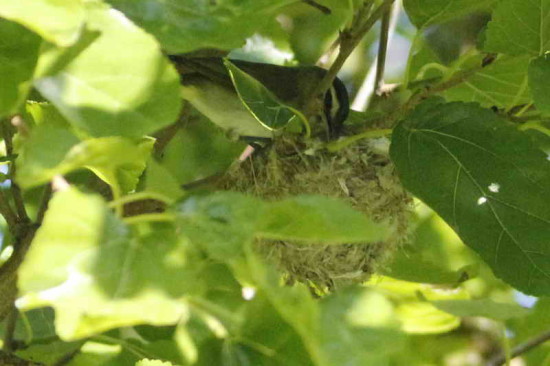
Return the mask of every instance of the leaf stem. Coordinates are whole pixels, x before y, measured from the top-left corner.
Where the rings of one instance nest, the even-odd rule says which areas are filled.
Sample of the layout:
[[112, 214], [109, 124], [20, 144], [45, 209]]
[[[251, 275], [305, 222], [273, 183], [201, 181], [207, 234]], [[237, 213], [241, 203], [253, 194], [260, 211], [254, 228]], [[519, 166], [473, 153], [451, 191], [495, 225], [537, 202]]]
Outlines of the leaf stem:
[[523, 124], [517, 128], [521, 131], [525, 131], [531, 129], [535, 130], [547, 135], [548, 136], [550, 136], [550, 129], [543, 126], [538, 122], [534, 121], [532, 121]]
[[145, 192], [140, 192], [122, 197], [118, 199], [112, 201], [108, 203], [108, 208], [115, 208], [119, 206], [123, 206], [126, 204], [138, 201], [145, 200], [150, 200], [148, 199], [159, 201], [168, 204], [173, 204], [174, 200], [160, 193], [147, 191], [143, 191]]
[[133, 225], [141, 223], [150, 222], [174, 222], [176, 218], [175, 215], [167, 213], [153, 213], [149, 214], [145, 214], [129, 217], [124, 218], [122, 221], [128, 225]]
[[119, 345], [140, 358], [147, 358], [154, 359], [155, 357], [146, 350], [140, 348], [123, 340], [115, 338], [110, 336], [104, 335], [97, 335], [90, 338], [90, 340], [100, 343], [114, 344]]
[[327, 7], [321, 4], [320, 4], [313, 0], [300, 0], [306, 4], [311, 6], [322, 12], [323, 14], [330, 15], [331, 13], [331, 12], [330, 8]]
[[327, 150], [333, 152], [338, 151], [362, 139], [369, 138], [376, 138], [388, 136], [392, 134], [392, 129], [377, 129], [373, 130], [369, 130], [362, 133], [335, 141], [327, 144]]
[[[518, 345], [512, 349], [510, 358], [512, 359], [521, 355], [546, 342], [550, 340], [550, 330], [546, 330], [546, 331]], [[506, 356], [503, 352], [489, 361], [488, 366], [498, 366], [503, 365], [506, 361]]]
[[385, 118], [387, 126], [393, 126], [408, 112], [416, 107], [421, 102], [429, 97], [461, 84], [474, 75], [492, 63], [495, 60], [491, 60], [473, 68], [457, 72], [448, 78], [434, 85], [429, 86], [418, 91], [414, 94], [399, 108]]

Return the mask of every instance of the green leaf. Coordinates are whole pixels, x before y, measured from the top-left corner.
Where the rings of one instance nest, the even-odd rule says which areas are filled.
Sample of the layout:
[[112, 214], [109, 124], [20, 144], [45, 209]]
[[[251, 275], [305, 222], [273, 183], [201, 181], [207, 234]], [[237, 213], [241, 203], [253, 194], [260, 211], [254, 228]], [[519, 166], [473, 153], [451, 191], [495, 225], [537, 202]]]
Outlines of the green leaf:
[[300, 112], [284, 104], [269, 90], [256, 79], [240, 69], [228, 60], [225, 60], [225, 65], [228, 70], [236, 90], [243, 104], [259, 123], [271, 130], [279, 129], [284, 127], [294, 118], [300, 118], [306, 120]]
[[40, 125], [33, 129], [29, 138], [25, 142], [16, 163], [18, 171], [17, 180], [21, 187], [25, 188], [42, 184], [49, 181], [57, 174], [64, 174], [69, 170], [63, 169], [59, 169], [59, 165], [65, 158], [72, 148], [79, 143], [79, 139], [72, 133], [64, 128], [52, 127], [45, 125]]
[[[26, 310], [49, 305], [55, 309], [55, 322], [57, 334], [64, 340], [74, 340], [96, 334], [114, 328], [146, 323], [160, 325], [174, 324], [186, 316], [188, 307], [180, 300], [172, 298], [169, 294], [179, 294], [201, 283], [195, 278], [187, 278], [188, 271], [187, 251], [181, 244], [169, 240], [159, 231], [151, 231], [145, 236], [132, 236], [128, 228], [110, 212], [100, 196], [84, 194], [74, 189], [55, 193], [41, 226], [19, 272], [19, 287], [23, 296], [19, 301], [20, 309]], [[193, 260], [194, 265], [200, 265], [199, 260]], [[155, 274], [151, 275], [150, 268], [155, 268]]]
[[[548, 332], [548, 326], [550, 323], [550, 297], [542, 297], [537, 300], [535, 305], [528, 316], [509, 320], [506, 324], [509, 329], [515, 334], [512, 345], [515, 346], [529, 341], [541, 334]], [[524, 357], [528, 365], [543, 365], [547, 361], [549, 348], [548, 342], [540, 345], [523, 356]]]
[[71, 48], [57, 48], [52, 45], [44, 48], [40, 57], [35, 86], [74, 126], [93, 136], [118, 135], [136, 137], [151, 133], [175, 121], [180, 110], [179, 83], [178, 74], [164, 57], [156, 41], [149, 35], [131, 23], [122, 13], [98, 2], [88, 2], [87, 9], [89, 17], [88, 26], [89, 30], [96, 33], [94, 37], [88, 36]]
[[453, 315], [438, 309], [428, 301], [447, 300], [468, 299], [468, 293], [461, 288], [448, 289], [421, 284], [392, 279], [387, 277], [375, 276], [369, 282], [369, 284], [386, 293], [395, 301], [396, 305], [395, 312], [401, 324], [401, 328], [404, 332], [412, 334], [439, 334], [449, 332], [457, 328], [460, 324], [460, 319]]
[[[444, 92], [445, 97], [450, 101], [476, 102], [485, 107], [490, 107], [494, 106], [507, 109], [514, 106], [530, 103], [531, 101], [527, 85], [527, 69], [529, 62], [529, 56], [509, 57], [505, 56], [481, 70], [461, 84]], [[481, 63], [480, 57], [475, 57], [474, 61]]]
[[35, 125], [46, 125], [63, 129], [70, 129], [70, 124], [59, 112], [51, 103], [45, 102], [37, 102], [28, 100], [25, 106], [25, 110], [31, 118]]
[[19, 25], [11, 22], [0, 19], [0, 38], [2, 41], [0, 45], [0, 79], [2, 82], [0, 85], [0, 118], [15, 113], [17, 109], [24, 100], [29, 91], [32, 84], [31, 80], [38, 57], [38, 51], [40, 44], [40, 38]]
[[87, 168], [93, 171], [103, 180], [117, 190], [125, 193], [134, 190], [150, 156], [155, 141], [147, 138], [137, 142], [121, 137], [107, 137], [87, 140], [79, 143], [77, 138], [70, 132], [64, 129], [46, 126], [38, 126], [24, 145], [20, 157], [17, 161], [18, 167], [18, 182], [24, 188], [30, 188], [48, 182], [56, 175], [62, 175], [78, 169]]
[[267, 206], [258, 229], [258, 235], [264, 238], [278, 240], [290, 240], [302, 242], [325, 244], [366, 243], [374, 243], [386, 240], [390, 232], [388, 225], [374, 223], [363, 214], [353, 209], [347, 204], [337, 199], [323, 196], [296, 196], [280, 201], [271, 202]]
[[412, 23], [418, 28], [424, 28], [431, 25], [445, 22], [472, 12], [488, 9], [496, 0], [404, 0], [404, 7]]
[[322, 348], [327, 358], [327, 365], [342, 365], [344, 359], [346, 365], [355, 365], [359, 366], [368, 365], [379, 365], [381, 356], [399, 352], [404, 345], [405, 338], [399, 327], [394, 307], [390, 300], [380, 293], [364, 287], [357, 287], [343, 290], [322, 300], [321, 308]]
[[37, 363], [40, 362], [40, 365], [54, 365], [64, 359], [67, 354], [77, 353], [82, 345], [82, 342], [64, 342], [57, 340], [52, 342], [50, 338], [48, 343], [43, 344], [39, 343], [33, 344], [16, 352], [17, 356]]
[[550, 233], [550, 207], [547, 202], [550, 195], [550, 162], [545, 154], [532, 145], [530, 139], [499, 118], [492, 112], [472, 104], [456, 103], [442, 104], [440, 100], [430, 100], [421, 105], [394, 130], [391, 151], [391, 155], [404, 185], [432, 208], [446, 221], [468, 246], [472, 247], [491, 267], [496, 275], [526, 293], [542, 295], [550, 293], [550, 249], [547, 244]]
[[529, 86], [536, 106], [539, 111], [546, 114], [550, 113], [550, 87], [547, 81], [550, 80], [550, 57], [546, 54], [532, 60], [529, 65], [529, 70], [528, 74], [529, 78]]
[[201, 115], [197, 115], [183, 128], [179, 130], [172, 140], [166, 147], [162, 155], [160, 162], [164, 168], [176, 178], [179, 184], [185, 184], [224, 172], [239, 156], [244, 150], [246, 146], [243, 142], [230, 141], [222, 130]]
[[151, 158], [148, 162], [145, 174], [145, 187], [144, 191], [158, 193], [175, 201], [183, 197], [184, 193], [176, 179], [166, 168], [158, 163], [155, 159]]
[[[37, 232], [32, 245], [19, 271], [19, 288], [24, 293], [42, 290], [60, 285], [67, 279], [70, 270], [67, 265], [81, 253], [100, 244], [104, 240], [103, 229], [107, 220], [111, 220], [105, 204], [99, 195], [86, 195], [74, 189], [70, 189], [55, 194], [51, 201], [42, 226]], [[118, 235], [128, 235], [122, 227]]]
[[273, 18], [283, 6], [296, 2], [296, 0], [232, 0], [214, 3], [207, 0], [188, 1], [183, 4], [177, 0], [110, 0], [111, 4], [122, 11], [147, 31], [156, 36], [160, 41], [164, 49], [173, 54], [182, 53], [203, 48], [210, 48], [227, 50], [240, 47], [246, 38], [262, 27], [268, 18]]
[[529, 310], [522, 307], [514, 303], [501, 303], [495, 302], [489, 299], [481, 299], [477, 300], [458, 300], [436, 301], [432, 302], [437, 308], [459, 317], [484, 317], [495, 320], [504, 321], [513, 318], [525, 316], [529, 314]]
[[113, 222], [107, 222], [104, 229], [105, 242], [100, 246], [96, 248], [95, 258], [90, 270], [97, 284], [106, 296], [113, 298], [130, 298], [138, 295], [143, 291], [147, 289], [162, 291], [174, 298], [198, 292], [201, 288], [203, 283], [198, 279], [200, 259], [194, 255], [186, 240], [178, 238], [174, 227], [168, 224], [160, 225], [150, 228], [151, 232], [130, 238], [125, 233], [123, 227]]
[[51, 0], [3, 0], [0, 6], [0, 17], [8, 19], [21, 24], [39, 35], [48, 41], [63, 47], [69, 46], [75, 43], [80, 35], [85, 19], [85, 14], [83, 1], [79, 0], [65, 0], [61, 1]]
[[541, 55], [546, 51], [550, 49], [550, 0], [529, 1], [521, 0], [503, 0], [497, 6], [493, 14], [492, 20], [488, 25], [484, 47], [485, 51], [490, 52], [503, 53], [513, 55], [527, 54], [534, 55]]

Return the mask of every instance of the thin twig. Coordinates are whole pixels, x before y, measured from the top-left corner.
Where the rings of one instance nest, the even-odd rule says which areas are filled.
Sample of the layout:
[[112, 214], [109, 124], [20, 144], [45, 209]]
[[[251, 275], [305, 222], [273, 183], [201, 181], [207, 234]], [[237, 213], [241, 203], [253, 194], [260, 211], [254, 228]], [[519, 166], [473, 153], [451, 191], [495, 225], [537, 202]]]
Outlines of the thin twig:
[[338, 56], [317, 87], [312, 96], [312, 102], [318, 96], [323, 94], [329, 89], [341, 68], [342, 68], [345, 62], [366, 34], [391, 6], [395, 0], [385, 0], [382, 4], [372, 12], [370, 16], [365, 20], [362, 18], [369, 13], [372, 6], [372, 1], [366, 1], [363, 7], [358, 11], [357, 15], [354, 19], [351, 26], [340, 34], [340, 50]]
[[[376, 77], [378, 62], [380, 55], [377, 55], [375, 63], [374, 61], [365, 76], [355, 96], [351, 106], [352, 109], [358, 111], [365, 111], [373, 95], [375, 95], [377, 87], [376, 82]], [[389, 47], [397, 26], [399, 17], [401, 10], [401, 1], [397, 0], [393, 5], [393, 9], [391, 12], [387, 40], [386, 42]], [[385, 27], [382, 27], [381, 33], [385, 31]]]
[[317, 1], [311, 0], [302, 0], [302, 2], [315, 8], [323, 13], [327, 15], [329, 15], [331, 14], [331, 10], [327, 7], [316, 2]]
[[[517, 357], [550, 340], [550, 329], [540, 334], [513, 348], [511, 354], [511, 358]], [[500, 354], [489, 361], [488, 366], [498, 366], [503, 365], [506, 361], [506, 357], [504, 354]]]
[[53, 189], [51, 184], [47, 184], [42, 194], [42, 198], [40, 204], [36, 217], [36, 223], [40, 225], [43, 221], [46, 212], [51, 198]]
[[14, 334], [17, 320], [18, 316], [18, 311], [14, 304], [12, 307], [6, 318], [5, 331], [3, 342], [3, 350], [11, 353], [14, 349]]
[[81, 352], [81, 347], [85, 344], [87, 340], [81, 342], [80, 346], [64, 355], [51, 366], [62, 366], [67, 364], [76, 356]]
[[490, 62], [470, 69], [458, 72], [446, 80], [434, 85], [425, 88], [412, 95], [407, 102], [394, 112], [389, 115], [386, 120], [386, 125], [392, 126], [402, 118], [407, 113], [414, 108], [421, 102], [427, 98], [441, 92], [456, 86], [464, 82], [490, 64]]
[[[27, 214], [24, 204], [23, 196], [20, 188], [15, 181], [16, 173], [16, 166], [13, 160], [10, 165], [11, 190], [16, 209], [17, 214], [20, 222], [31, 222]], [[2, 129], [6, 150], [6, 154], [9, 156], [13, 155], [13, 143], [12, 139], [13, 133], [13, 129], [10, 123], [5, 119], [2, 124]]]
[[[439, 93], [462, 83], [493, 62], [492, 60], [490, 63], [484, 63], [479, 66], [470, 69], [455, 73], [453, 76], [434, 85], [429, 86], [419, 91], [410, 97], [408, 101], [404, 103], [401, 107], [388, 115], [376, 124], [387, 128], [391, 128], [405, 116], [409, 112], [417, 106], [420, 102], [433, 95]], [[339, 140], [335, 144], [328, 147], [330, 149], [337, 149], [354, 143], [364, 138], [372, 138], [373, 133], [378, 137], [378, 132], [389, 136], [391, 129], [372, 130], [372, 128], [368, 128], [356, 135], [348, 137], [340, 142]]]
[[391, 8], [384, 13], [381, 22], [381, 28], [378, 53], [376, 70], [375, 85], [376, 94], [379, 95], [381, 90], [383, 89], [385, 67], [387, 51], [388, 47], [389, 31], [391, 15]]

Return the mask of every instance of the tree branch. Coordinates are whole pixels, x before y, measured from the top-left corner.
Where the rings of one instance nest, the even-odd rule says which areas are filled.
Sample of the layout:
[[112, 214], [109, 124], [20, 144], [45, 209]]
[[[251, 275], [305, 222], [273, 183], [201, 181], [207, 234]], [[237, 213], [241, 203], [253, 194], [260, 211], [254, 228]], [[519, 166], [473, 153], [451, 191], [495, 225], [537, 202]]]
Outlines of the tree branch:
[[[513, 348], [511, 354], [511, 358], [517, 357], [550, 340], [550, 329], [540, 334]], [[506, 361], [506, 357], [504, 354], [500, 354], [495, 357], [489, 361], [488, 366], [498, 366], [503, 365]]]
[[18, 316], [18, 311], [14, 304], [12, 308], [6, 318], [5, 331], [3, 342], [3, 350], [7, 352], [12, 352], [14, 349], [13, 338], [15, 330], [17, 320]]
[[9, 202], [3, 190], [0, 189], [0, 213], [4, 218], [7, 224], [10, 231], [12, 232], [14, 231], [18, 221], [17, 217], [12, 208], [9, 204]]
[[373, 27], [377, 20], [381, 18], [396, 0], [385, 0], [379, 7], [375, 9], [367, 19], [363, 19], [370, 13], [373, 3], [372, 1], [365, 1], [361, 9], [356, 14], [352, 22], [351, 26], [340, 34], [340, 50], [336, 59], [315, 90], [312, 96], [313, 101], [317, 96], [322, 95], [329, 89], [341, 68], [342, 68], [345, 62], [369, 30]]
[[[16, 173], [16, 168], [15, 161], [11, 161], [10, 167], [11, 189], [17, 212], [18, 218], [20, 222], [31, 222], [27, 214], [24, 204], [22, 193], [19, 186], [15, 181]], [[6, 150], [6, 154], [9, 156], [13, 155], [13, 143], [12, 139], [13, 135], [13, 128], [8, 120], [4, 120], [2, 124], [2, 131], [4, 139]]]
[[42, 194], [42, 198], [37, 212], [36, 219], [36, 223], [39, 225], [43, 224], [42, 223], [50, 201], [52, 194], [53, 191], [51, 183], [46, 185]]
[[375, 86], [376, 94], [378, 95], [383, 87], [383, 80], [384, 76], [386, 59], [388, 46], [389, 32], [391, 13], [391, 6], [384, 14], [382, 18], [377, 61], [375, 82]]

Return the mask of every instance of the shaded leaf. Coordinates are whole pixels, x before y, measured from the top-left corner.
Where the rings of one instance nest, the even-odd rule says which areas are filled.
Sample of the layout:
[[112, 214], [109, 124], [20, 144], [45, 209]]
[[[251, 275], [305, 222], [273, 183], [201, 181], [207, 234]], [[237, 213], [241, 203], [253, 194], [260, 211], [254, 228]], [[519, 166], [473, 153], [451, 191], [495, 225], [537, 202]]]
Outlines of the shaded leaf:
[[21, 24], [39, 35], [48, 41], [64, 47], [74, 44], [77, 40], [84, 26], [85, 16], [84, 3], [80, 0], [66, 0], [62, 1], [40, 0], [3, 0], [0, 6], [0, 16]]
[[548, 55], [544, 55], [532, 60], [529, 65], [529, 85], [536, 106], [539, 111], [546, 114], [550, 113], [550, 87], [548, 81], [550, 77], [550, 58]]
[[32, 77], [37, 60], [40, 42], [40, 38], [19, 25], [2, 19], [0, 19], [0, 38], [2, 41], [0, 45], [0, 80], [3, 80], [0, 84], [0, 118], [15, 113], [18, 107], [22, 104], [28, 93], [32, 84]]
[[122, 11], [139, 25], [159, 39], [164, 49], [173, 54], [188, 52], [196, 49], [207, 48], [222, 49], [226, 50], [240, 47], [246, 38], [251, 35], [266, 22], [266, 19], [274, 17], [282, 6], [295, 2], [297, 0], [235, 0], [213, 3], [208, 0], [199, 0], [183, 2], [176, 0], [110, 0], [111, 4]]
[[424, 28], [431, 25], [445, 22], [476, 11], [488, 9], [496, 0], [404, 0], [404, 7], [412, 22], [417, 28]]
[[465, 243], [474, 249], [491, 267], [496, 275], [524, 292], [541, 295], [550, 293], [550, 248], [547, 243], [550, 236], [550, 206], [547, 201], [550, 196], [550, 162], [542, 151], [536, 149], [528, 138], [489, 111], [472, 104], [456, 103], [443, 104], [435, 99], [421, 105], [394, 130], [391, 154], [404, 185], [436, 211], [457, 233]]
[[258, 235], [264, 238], [279, 240], [293, 240], [303, 242], [326, 244], [361, 243], [374, 243], [386, 240], [391, 231], [388, 225], [374, 223], [363, 214], [353, 209], [347, 204], [337, 199], [323, 196], [297, 196], [280, 201], [276, 201], [269, 203], [263, 215], [261, 224], [258, 230]]
[[549, 50], [550, 44], [550, 0], [529, 1], [521, 0], [504, 0], [499, 2], [493, 14], [492, 20], [488, 25], [484, 47], [484, 51], [502, 53], [513, 55], [527, 54], [534, 55], [542, 55], [545, 51]]
[[[488, 107], [509, 108], [515, 106], [529, 103], [531, 100], [527, 85], [527, 70], [529, 63], [529, 56], [507, 57], [506, 56], [499, 59], [495, 62], [479, 71], [459, 85], [446, 91], [444, 95], [450, 101], [478, 102], [481, 106]], [[481, 63], [480, 57], [475, 57], [475, 61]]]
[[209, 176], [223, 172], [237, 159], [244, 149], [246, 144], [228, 139], [223, 131], [200, 115], [196, 123], [192, 122], [188, 123], [185, 127], [179, 130], [172, 140], [166, 147], [160, 160], [160, 164], [165, 168], [176, 178], [179, 184], [184, 184], [209, 177]]
[[385, 356], [399, 352], [404, 345], [405, 335], [400, 331], [393, 304], [385, 296], [371, 289], [360, 287], [347, 289], [324, 299], [321, 305], [322, 346], [327, 358], [327, 365], [379, 365]]
[[[41, 94], [56, 106], [63, 115], [76, 127], [94, 136], [118, 135], [138, 137], [151, 133], [175, 121], [180, 108], [179, 85], [179, 77], [174, 69], [165, 58], [155, 40], [149, 35], [134, 25], [121, 13], [98, 2], [89, 2], [87, 6], [89, 30], [97, 33], [93, 38], [86, 37], [70, 49], [57, 48], [52, 45], [43, 49], [40, 57], [35, 86]], [[62, 66], [53, 67], [62, 60]]]
[[458, 300], [432, 301], [432, 304], [436, 306], [439, 309], [459, 317], [484, 317], [500, 321], [504, 321], [513, 318], [525, 316], [529, 314], [529, 310], [513, 303], [501, 303], [495, 302], [489, 299], [481, 299], [477, 300]]

